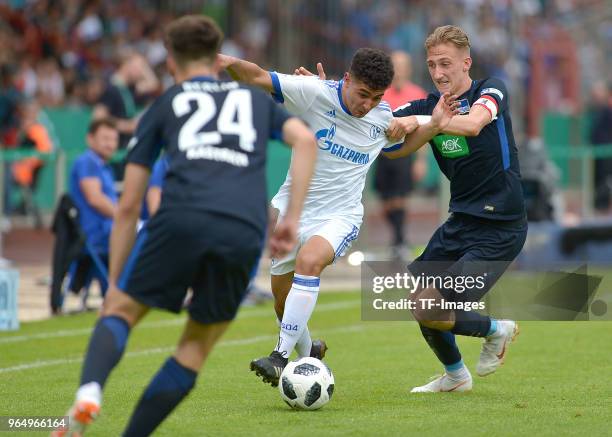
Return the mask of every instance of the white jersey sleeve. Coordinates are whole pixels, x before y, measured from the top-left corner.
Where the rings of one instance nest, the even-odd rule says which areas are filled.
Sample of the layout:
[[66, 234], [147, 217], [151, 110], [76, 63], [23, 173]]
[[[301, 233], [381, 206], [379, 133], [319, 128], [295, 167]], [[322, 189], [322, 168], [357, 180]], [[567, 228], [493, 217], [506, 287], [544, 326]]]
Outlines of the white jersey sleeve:
[[[388, 129], [390, 124], [393, 119], [393, 113], [389, 104], [385, 101], [381, 101], [381, 102], [378, 106], [382, 109], [382, 113], [381, 117], [383, 121], [382, 122], [385, 129]], [[385, 143], [382, 148], [382, 151], [389, 152], [397, 150], [401, 148], [406, 137], [402, 137], [399, 141], [391, 141], [389, 138], [385, 137]]]
[[284, 103], [286, 109], [291, 113], [298, 116], [308, 111], [315, 100], [321, 89], [320, 80], [315, 76], [304, 76], [290, 75], [273, 72], [269, 72], [271, 77], [274, 90], [273, 96], [277, 102]]

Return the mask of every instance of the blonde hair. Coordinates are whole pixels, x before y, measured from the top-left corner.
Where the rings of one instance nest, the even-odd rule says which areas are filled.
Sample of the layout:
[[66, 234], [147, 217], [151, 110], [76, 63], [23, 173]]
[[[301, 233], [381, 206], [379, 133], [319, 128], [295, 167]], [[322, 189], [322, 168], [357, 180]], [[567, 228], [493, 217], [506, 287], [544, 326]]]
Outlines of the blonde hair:
[[428, 50], [437, 45], [446, 43], [450, 43], [461, 49], [464, 48], [469, 50], [470, 44], [467, 34], [459, 27], [451, 25], [445, 25], [437, 28], [429, 35], [425, 41], [425, 49]]

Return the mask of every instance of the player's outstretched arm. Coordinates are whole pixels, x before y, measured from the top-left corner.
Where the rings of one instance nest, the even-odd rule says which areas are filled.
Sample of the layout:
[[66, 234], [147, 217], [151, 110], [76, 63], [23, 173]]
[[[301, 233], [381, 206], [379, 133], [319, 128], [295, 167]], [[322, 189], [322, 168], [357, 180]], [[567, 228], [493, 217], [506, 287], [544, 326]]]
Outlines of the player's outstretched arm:
[[[411, 133], [406, 136], [402, 145], [399, 149], [388, 152], [384, 152], [385, 156], [393, 159], [406, 156], [414, 152], [428, 142], [435, 136], [443, 131], [448, 125], [453, 117], [458, 111], [458, 103], [456, 100], [457, 96], [452, 96], [445, 92], [440, 98], [432, 114], [431, 119], [428, 123], [421, 124]], [[396, 133], [392, 131], [386, 133], [390, 137], [396, 136]]]
[[274, 90], [270, 73], [254, 63], [227, 55], [218, 54], [217, 59], [218, 66], [222, 69], [227, 70], [231, 77], [235, 80], [259, 87], [270, 93]]
[[138, 164], [128, 163], [125, 172], [123, 191], [118, 206], [111, 234], [110, 241], [109, 280], [110, 284], [115, 284], [134, 243], [137, 224], [150, 174], [150, 170], [146, 167]]
[[317, 154], [317, 147], [315, 137], [305, 124], [296, 117], [291, 117], [283, 124], [283, 140], [292, 147], [291, 182], [290, 198], [286, 214], [276, 227], [270, 239], [270, 248], [271, 256], [276, 258], [281, 257], [293, 249], [296, 242], [298, 225], [304, 201], [307, 194], [312, 174], [314, 170]]

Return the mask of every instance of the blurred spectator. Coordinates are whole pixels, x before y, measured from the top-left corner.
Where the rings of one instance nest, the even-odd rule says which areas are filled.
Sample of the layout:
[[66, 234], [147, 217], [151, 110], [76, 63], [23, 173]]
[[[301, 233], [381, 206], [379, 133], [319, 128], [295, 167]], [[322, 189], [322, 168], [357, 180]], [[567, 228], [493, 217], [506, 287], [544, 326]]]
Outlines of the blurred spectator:
[[97, 2], [89, 2], [86, 6], [82, 18], [77, 26], [76, 33], [81, 40], [88, 42], [100, 39], [103, 36], [104, 30], [102, 21], [98, 15], [98, 10], [99, 6]]
[[[391, 251], [392, 257], [399, 260], [408, 258], [408, 250], [405, 239], [405, 221], [408, 195], [412, 191], [414, 183], [424, 177], [426, 169], [426, 149], [422, 148], [417, 154], [416, 163], [412, 155], [396, 159], [390, 159], [381, 154], [376, 162], [375, 179], [374, 187], [382, 201], [382, 206], [385, 217], [393, 232]], [[385, 93], [382, 99], [388, 102], [393, 110], [411, 101], [426, 98], [427, 94], [423, 89], [410, 81], [411, 75], [411, 56], [405, 52], [397, 51], [391, 54], [394, 70], [394, 78], [391, 86]]]
[[[600, 145], [612, 145], [612, 97], [609, 86], [605, 81], [599, 81], [594, 84], [591, 91], [592, 103], [591, 113], [592, 119], [592, 125], [590, 135], [590, 141], [592, 145], [596, 147]], [[595, 164], [595, 172], [594, 177], [595, 181], [595, 194], [594, 205], [596, 210], [603, 212], [607, 212], [610, 207], [610, 201], [612, 194], [612, 157], [596, 159]]]
[[[39, 172], [44, 165], [44, 161], [41, 157], [35, 156], [30, 156], [13, 162], [11, 167], [12, 173], [12, 181], [14, 185], [20, 188], [22, 204], [21, 209], [25, 215], [30, 215], [34, 217], [34, 223], [37, 228], [42, 227], [42, 217], [34, 199], [34, 194], [37, 184]], [[48, 130], [39, 120], [40, 105], [35, 101], [30, 101], [24, 104], [21, 119], [21, 125], [17, 135], [17, 148], [26, 151], [32, 151], [44, 154], [52, 153], [53, 145]], [[5, 204], [6, 209], [9, 213], [11, 209], [10, 204]], [[6, 197], [10, 198], [10, 194]]]
[[47, 58], [38, 63], [36, 71], [36, 94], [38, 98], [43, 106], [58, 106], [63, 103], [65, 95], [65, 90], [64, 79], [61, 73], [57, 61], [53, 58]]
[[149, 64], [154, 68], [164, 63], [166, 59], [167, 52], [164, 43], [162, 29], [157, 25], [151, 25], [145, 32], [145, 36], [143, 52]]
[[[117, 197], [114, 187], [114, 179], [112, 170], [108, 163], [118, 146], [118, 133], [115, 123], [110, 119], [99, 119], [92, 121], [88, 131], [87, 138], [89, 149], [77, 158], [71, 170], [69, 185], [69, 192], [79, 212], [80, 225], [86, 238], [86, 242], [90, 249], [95, 251], [107, 264], [109, 249], [109, 239], [117, 202]], [[96, 268], [93, 276], [98, 278], [103, 285], [103, 294], [107, 285], [105, 275]]]
[[[25, 150], [29, 149], [41, 153], [50, 153], [53, 149], [53, 145], [46, 127], [38, 121], [40, 106], [36, 101], [29, 101], [24, 107], [21, 123], [21, 128], [18, 137], [18, 147]], [[43, 166], [44, 161], [37, 157], [29, 157], [13, 163], [13, 176], [17, 184], [21, 186], [30, 186], [34, 183], [35, 173]]]
[[121, 61], [119, 67], [110, 80], [97, 103], [94, 107], [93, 120], [112, 117], [116, 120], [116, 125], [120, 134], [119, 147], [124, 148], [135, 130], [138, 118], [137, 110], [159, 91], [159, 81], [143, 56], [129, 49], [125, 49], [120, 54]]

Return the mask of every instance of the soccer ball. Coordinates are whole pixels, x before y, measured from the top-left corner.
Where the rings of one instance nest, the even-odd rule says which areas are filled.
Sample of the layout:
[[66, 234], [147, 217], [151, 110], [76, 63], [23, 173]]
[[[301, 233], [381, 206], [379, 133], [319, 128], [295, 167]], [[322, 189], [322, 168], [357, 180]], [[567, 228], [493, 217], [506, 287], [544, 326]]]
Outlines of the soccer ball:
[[295, 409], [308, 410], [316, 410], [328, 403], [332, 396], [334, 389], [334, 378], [330, 369], [321, 361], [315, 358], [309, 357], [305, 357], [298, 360], [289, 362], [283, 371], [279, 383], [279, 389], [282, 399], [290, 406]]

